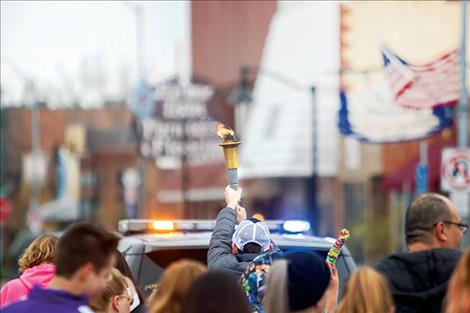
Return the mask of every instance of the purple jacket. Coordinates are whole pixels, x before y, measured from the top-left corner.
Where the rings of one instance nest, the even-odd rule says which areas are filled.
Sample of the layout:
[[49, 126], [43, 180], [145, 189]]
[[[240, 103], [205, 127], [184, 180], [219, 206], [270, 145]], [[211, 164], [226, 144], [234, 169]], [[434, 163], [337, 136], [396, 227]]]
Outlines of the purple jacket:
[[59, 313], [91, 313], [95, 312], [88, 306], [88, 297], [84, 295], [77, 296], [63, 290], [44, 289], [37, 285], [35, 285], [29, 294], [26, 300], [16, 302], [6, 307], [2, 308], [2, 313], [27, 313], [36, 312]]

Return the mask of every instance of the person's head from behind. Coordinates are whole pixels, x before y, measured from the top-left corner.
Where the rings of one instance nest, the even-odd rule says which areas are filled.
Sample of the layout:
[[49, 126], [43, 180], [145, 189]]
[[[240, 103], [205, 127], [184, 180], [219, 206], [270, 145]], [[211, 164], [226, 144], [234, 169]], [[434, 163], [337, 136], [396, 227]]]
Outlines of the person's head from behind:
[[131, 311], [139, 305], [144, 303], [145, 301], [144, 295], [137, 285], [132, 272], [123, 254], [118, 250], [116, 250], [115, 255], [115, 260], [114, 267], [122, 273], [126, 277], [126, 281], [129, 280], [128, 284], [132, 291], [133, 299], [133, 303], [131, 307]]
[[231, 275], [223, 272], [214, 271], [201, 275], [194, 283], [188, 292], [182, 311], [184, 313], [217, 313], [221, 312], [228, 313], [251, 313], [248, 302], [241, 288]]
[[344, 287], [343, 298], [337, 310], [337, 313], [361, 313], [365, 312], [370, 313], [394, 313], [394, 306], [389, 287], [385, 278], [372, 268], [368, 267], [363, 267], [351, 275]]
[[242, 221], [237, 227], [232, 237], [232, 250], [235, 255], [242, 254], [258, 254], [272, 250], [271, 249], [270, 233], [266, 224], [254, 218]]
[[325, 305], [325, 297], [326, 291], [330, 283], [331, 274], [325, 260], [310, 252], [299, 251], [288, 254], [285, 258], [274, 262], [268, 275], [267, 288], [264, 300], [264, 303], [267, 313], [282, 313], [302, 311], [303, 312], [323, 312]]
[[465, 251], [455, 269], [451, 278], [447, 292], [447, 296], [446, 301], [447, 305], [445, 313], [463, 312], [467, 313], [470, 312], [470, 298], [467, 296], [470, 295], [470, 248]]
[[435, 248], [448, 248], [455, 249], [459, 248], [464, 234], [468, 226], [463, 225], [460, 215], [455, 207], [449, 199], [441, 195], [433, 193], [425, 193], [414, 200], [406, 212], [405, 225], [406, 239], [408, 247], [418, 244], [425, 245], [430, 249]]
[[73, 285], [75, 291], [91, 296], [105, 288], [106, 282], [110, 277], [114, 262], [114, 255], [119, 239], [118, 237], [99, 226], [93, 223], [87, 222], [78, 222], [69, 226], [58, 242], [57, 252], [54, 263], [56, 264], [56, 277], [70, 281]]
[[181, 312], [182, 305], [189, 289], [193, 282], [201, 275], [207, 271], [206, 266], [198, 261], [188, 260], [183, 259], [172, 263], [165, 271], [161, 278], [157, 290], [151, 295], [150, 302], [150, 313], [159, 313], [163, 312], [168, 313], [177, 313]]
[[111, 278], [107, 282], [104, 290], [96, 294], [90, 299], [89, 304], [92, 309], [96, 312], [103, 313], [129, 313], [132, 300], [127, 282], [125, 276], [118, 271], [115, 267], [111, 272]]
[[35, 239], [26, 249], [18, 261], [19, 271], [22, 272], [29, 268], [43, 264], [52, 263], [55, 256], [57, 247], [58, 237], [50, 234], [45, 234], [47, 235], [42, 235]]

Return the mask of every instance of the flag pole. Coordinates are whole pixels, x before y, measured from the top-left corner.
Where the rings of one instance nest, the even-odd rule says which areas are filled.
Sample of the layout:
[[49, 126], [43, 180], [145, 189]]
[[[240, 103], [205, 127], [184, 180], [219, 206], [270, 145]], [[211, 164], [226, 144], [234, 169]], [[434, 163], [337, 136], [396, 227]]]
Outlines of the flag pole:
[[468, 127], [467, 123], [468, 115], [468, 99], [466, 81], [466, 53], [467, 21], [467, 0], [461, 0], [461, 15], [462, 19], [461, 24], [461, 35], [460, 60], [460, 80], [461, 84], [460, 101], [458, 108], [458, 118], [457, 122], [458, 130], [458, 147], [464, 149], [468, 147]]
[[[467, 27], [467, 0], [461, 0], [461, 35], [460, 60], [460, 80], [461, 86], [460, 99], [458, 108], [457, 125], [458, 129], [457, 138], [458, 148], [463, 149], [468, 149], [468, 98], [466, 82], [466, 61]], [[462, 213], [462, 219], [464, 223], [468, 223], [470, 216], [470, 207], [463, 204]], [[462, 242], [464, 247], [469, 245], [469, 237], [465, 235]], [[457, 193], [451, 193], [450, 195], [451, 199], [457, 195]], [[468, 195], [463, 198], [470, 202]]]

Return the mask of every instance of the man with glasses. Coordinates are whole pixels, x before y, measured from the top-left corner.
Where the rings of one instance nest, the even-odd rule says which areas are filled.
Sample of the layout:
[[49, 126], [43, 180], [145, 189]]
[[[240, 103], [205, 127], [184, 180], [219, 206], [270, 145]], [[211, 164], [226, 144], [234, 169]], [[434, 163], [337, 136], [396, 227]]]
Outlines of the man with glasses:
[[452, 202], [447, 198], [441, 195], [433, 193], [426, 193], [415, 199], [406, 212], [405, 223], [406, 240], [408, 252], [395, 254], [387, 257], [376, 264], [375, 268], [388, 279], [396, 307], [396, 313], [441, 313], [441, 305], [447, 289], [448, 281], [461, 254], [459, 248], [463, 237], [468, 229], [468, 225], [463, 224], [460, 215]]

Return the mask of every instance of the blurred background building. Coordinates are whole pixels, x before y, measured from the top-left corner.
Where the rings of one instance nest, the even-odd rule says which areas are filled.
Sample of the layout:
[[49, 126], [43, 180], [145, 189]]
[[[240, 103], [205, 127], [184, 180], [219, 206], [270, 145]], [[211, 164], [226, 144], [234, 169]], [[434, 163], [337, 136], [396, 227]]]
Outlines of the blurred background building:
[[[380, 140], [387, 130], [395, 135], [423, 121], [434, 121], [430, 111], [417, 115], [402, 111], [393, 114], [398, 124], [384, 125], [380, 116], [385, 83], [380, 45], [384, 43], [405, 59], [416, 64], [425, 64], [460, 45], [461, 5], [456, 1], [360, 2], [222, 1], [165, 2], [36, 3], [36, 15], [53, 21], [36, 36], [30, 37], [34, 28], [33, 7], [22, 4], [2, 2], [1, 161], [1, 198], [9, 207], [2, 216], [4, 243], [11, 243], [20, 229], [29, 226], [28, 212], [37, 200], [38, 220], [45, 230], [57, 230], [77, 219], [94, 219], [114, 231], [120, 218], [141, 217], [172, 219], [193, 218], [215, 218], [225, 201], [223, 192], [227, 179], [222, 153], [212, 127], [217, 120], [235, 129], [241, 140], [239, 173], [244, 191], [243, 204], [251, 214], [260, 212], [267, 218], [306, 218], [312, 222], [314, 234], [333, 237], [341, 227], [351, 229], [350, 249], [358, 262], [373, 262], [386, 254], [403, 248], [403, 220], [405, 210], [417, 191], [415, 171], [420, 159], [420, 145], [428, 159], [427, 191], [440, 192], [442, 148], [457, 146], [455, 124], [422, 140]], [[365, 108], [359, 115], [360, 131], [372, 140], [342, 135], [338, 128], [342, 104], [339, 94], [341, 88], [352, 104], [362, 102]], [[165, 102], [177, 104], [181, 96], [182, 118], [169, 117]], [[206, 100], [192, 101], [203, 88], [208, 85], [212, 95]], [[81, 29], [76, 28], [87, 15], [89, 23]], [[184, 115], [186, 111], [196, 110], [194, 115]]]

